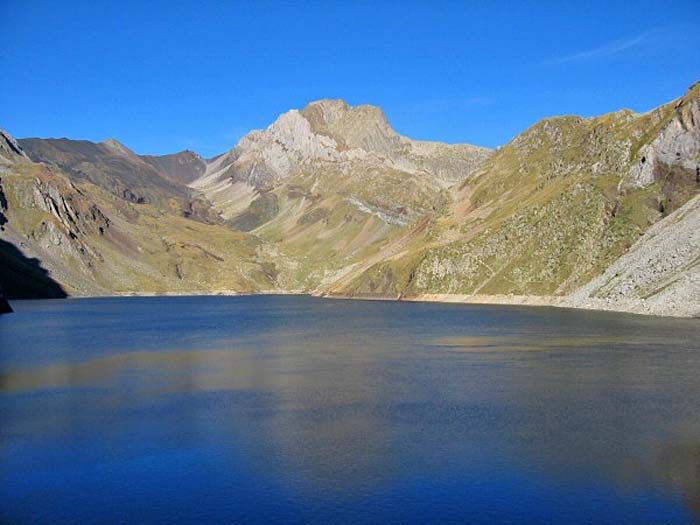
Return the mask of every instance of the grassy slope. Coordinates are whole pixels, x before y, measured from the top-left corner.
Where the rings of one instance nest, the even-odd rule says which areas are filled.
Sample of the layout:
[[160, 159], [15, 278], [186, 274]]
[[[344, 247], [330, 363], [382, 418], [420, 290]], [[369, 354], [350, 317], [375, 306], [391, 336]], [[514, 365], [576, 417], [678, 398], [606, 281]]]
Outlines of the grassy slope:
[[[233, 291], [250, 292], [272, 288], [274, 268], [257, 260], [260, 241], [250, 235], [217, 225], [210, 225], [184, 218], [168, 210], [145, 204], [134, 204], [119, 198], [88, 182], [73, 184], [61, 173], [38, 164], [23, 163], [2, 177], [8, 201], [6, 234], [17, 242], [26, 244], [32, 248], [69, 293], [80, 294], [123, 292], [206, 292]], [[65, 198], [78, 217], [76, 224], [69, 220], [61, 202], [57, 205], [60, 215], [43, 210], [34, 203], [38, 185], [45, 192], [49, 187]], [[108, 221], [108, 226], [94, 219], [91, 210], [95, 205]]]
[[[623, 111], [591, 119], [576, 117], [559, 117], [539, 122], [495, 154], [481, 170], [456, 189], [448, 212], [442, 215], [413, 247], [398, 255], [392, 254], [349, 282], [343, 282], [325, 291], [347, 295], [376, 294], [390, 296], [432, 293], [455, 294], [564, 294], [572, 291], [600, 273], [628, 249], [647, 228], [666, 214], [679, 207], [699, 190], [683, 173], [659, 173], [657, 182], [642, 190], [625, 184], [624, 178], [638, 158], [640, 148], [651, 141], [674, 115], [677, 105], [675, 101], [648, 114], [638, 115]], [[698, 90], [694, 89], [684, 99], [698, 98]]]
[[427, 184], [421, 177], [406, 172], [384, 168], [329, 163], [290, 178], [271, 192], [259, 197], [257, 201], [274, 202], [274, 206], [253, 204], [238, 220], [258, 225], [251, 232], [267, 243], [267, 255], [277, 261], [279, 285], [284, 288], [311, 291], [324, 283], [334, 281], [348, 268], [360, 264], [378, 252], [405, 228], [401, 225], [422, 216], [444, 199], [442, 190], [436, 185]]

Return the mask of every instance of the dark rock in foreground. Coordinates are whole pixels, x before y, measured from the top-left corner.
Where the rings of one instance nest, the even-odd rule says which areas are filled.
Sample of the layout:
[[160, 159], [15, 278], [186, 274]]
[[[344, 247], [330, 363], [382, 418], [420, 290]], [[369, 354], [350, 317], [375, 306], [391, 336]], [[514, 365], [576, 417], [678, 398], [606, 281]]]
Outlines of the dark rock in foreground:
[[10, 305], [5, 298], [1, 295], [0, 296], [0, 314], [13, 312], [13, 311]]

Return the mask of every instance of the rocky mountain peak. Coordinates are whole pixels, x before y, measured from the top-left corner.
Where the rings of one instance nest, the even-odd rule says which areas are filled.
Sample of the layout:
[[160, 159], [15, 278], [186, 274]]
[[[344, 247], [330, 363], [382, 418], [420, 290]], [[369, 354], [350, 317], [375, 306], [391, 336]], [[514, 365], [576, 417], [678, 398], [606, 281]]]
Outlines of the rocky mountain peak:
[[342, 100], [333, 100], [325, 99], [310, 104], [300, 112], [309, 121], [314, 132], [333, 138], [341, 150], [358, 148], [370, 152], [386, 153], [387, 148], [398, 136], [389, 123], [383, 111], [379, 107], [368, 105], [350, 106]]
[[319, 123], [322, 125], [332, 125], [337, 119], [350, 110], [348, 103], [341, 99], [322, 99], [308, 104], [302, 111], [305, 117], [312, 123]]
[[138, 157], [135, 152], [130, 149], [120, 142], [113, 138], [111, 138], [100, 143], [114, 153], [115, 153], [130, 157]]
[[254, 130], [243, 137], [234, 149], [209, 164], [205, 178], [229, 178], [235, 181], [244, 181], [258, 189], [269, 188], [281, 179], [288, 177], [304, 162], [320, 159], [329, 160], [337, 157], [337, 143], [331, 138], [314, 132], [309, 121], [297, 110], [291, 110], [281, 115], [266, 130]]
[[[256, 192], [268, 191], [295, 175], [310, 171], [318, 174], [339, 173], [380, 173], [401, 172], [408, 176], [426, 177], [426, 187], [440, 186], [445, 187], [467, 176], [490, 154], [490, 150], [465, 144], [451, 145], [434, 142], [415, 141], [399, 134], [391, 127], [385, 114], [379, 107], [368, 105], [352, 106], [340, 99], [324, 99], [309, 103], [303, 110], [293, 109], [281, 115], [267, 129], [252, 131], [242, 138], [233, 150], [208, 162], [206, 172], [190, 185], [210, 195], [212, 199], [221, 202], [225, 184], [241, 183]], [[230, 200], [238, 202], [238, 198], [231, 195]]]
[[313, 130], [310, 122], [297, 110], [292, 110], [281, 115], [266, 131], [270, 138], [289, 150], [297, 152], [301, 155], [307, 157], [315, 157], [322, 153], [327, 149], [335, 149], [336, 145], [335, 141], [320, 136]]

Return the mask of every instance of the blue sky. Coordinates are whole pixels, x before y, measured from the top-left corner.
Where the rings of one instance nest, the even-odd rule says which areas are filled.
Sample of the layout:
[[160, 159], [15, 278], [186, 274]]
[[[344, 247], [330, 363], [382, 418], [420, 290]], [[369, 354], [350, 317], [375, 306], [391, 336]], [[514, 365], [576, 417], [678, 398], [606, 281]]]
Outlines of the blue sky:
[[163, 154], [189, 148], [209, 157], [229, 149], [250, 129], [267, 127], [280, 113], [320, 98], [342, 98], [353, 104], [369, 103], [381, 106], [396, 130], [413, 138], [473, 143], [493, 147], [502, 144], [544, 116], [574, 113], [589, 116], [628, 107], [642, 112], [682, 95], [693, 81], [700, 79], [700, 1], [650, 2], [445, 2], [434, 0], [418, 2], [214, 2], [98, 2], [0, 0], [0, 125], [16, 136], [67, 137], [99, 141], [113, 136], [139, 153]]

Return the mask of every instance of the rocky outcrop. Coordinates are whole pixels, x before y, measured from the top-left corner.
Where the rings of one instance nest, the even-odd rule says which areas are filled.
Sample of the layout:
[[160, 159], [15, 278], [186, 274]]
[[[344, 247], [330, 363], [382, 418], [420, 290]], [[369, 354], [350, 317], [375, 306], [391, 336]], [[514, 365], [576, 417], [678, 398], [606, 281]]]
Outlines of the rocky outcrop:
[[0, 176], [0, 231], [4, 230], [4, 226], [7, 222], [6, 213], [8, 209], [8, 201], [3, 186], [2, 178]]
[[47, 213], [52, 220], [43, 220], [31, 233], [34, 243], [45, 252], [52, 252], [60, 255], [62, 259], [72, 258], [80, 263], [86, 268], [93, 268], [104, 262], [104, 256], [91, 240], [95, 238], [109, 235], [110, 220], [83, 192], [70, 182], [66, 184], [59, 178], [42, 177], [34, 179], [32, 186], [32, 206]]
[[72, 184], [60, 189], [55, 183], [37, 178], [33, 185], [33, 204], [37, 207], [52, 215], [60, 223], [71, 238], [77, 238], [88, 233], [97, 233], [104, 235], [110, 224], [109, 220], [96, 205], [90, 204], [84, 193]]
[[353, 107], [341, 100], [321, 100], [310, 104], [300, 112], [310, 123], [314, 133], [330, 137], [335, 141], [337, 149], [341, 152], [354, 151], [357, 158], [365, 156], [375, 156], [392, 167], [414, 173], [423, 171], [440, 181], [448, 184], [465, 179], [472, 172], [481, 165], [490, 154], [491, 150], [467, 144], [452, 145], [438, 142], [417, 141], [398, 134], [391, 126], [383, 111], [378, 107], [367, 105]]
[[234, 149], [214, 164], [223, 177], [229, 178], [232, 183], [244, 182], [257, 190], [269, 190], [282, 180], [299, 171], [303, 164], [319, 160], [337, 160], [339, 156], [335, 141], [331, 138], [314, 133], [309, 122], [296, 110], [292, 110], [280, 116], [266, 131], [254, 131], [245, 136]]
[[659, 125], [660, 129], [653, 140], [639, 147], [635, 155], [636, 163], [631, 169], [628, 180], [629, 184], [640, 187], [646, 187], [658, 180], [662, 173], [675, 169], [685, 172], [687, 177], [700, 183], [700, 83], [696, 83], [690, 89], [687, 95], [678, 101], [673, 110]]
[[326, 136], [333, 139], [339, 150], [344, 151], [355, 149], [376, 153], [385, 157], [391, 157], [400, 141], [399, 136], [392, 128], [382, 110], [378, 107], [367, 105], [352, 107], [342, 100], [334, 100], [326, 99], [311, 103], [299, 113], [310, 123], [314, 133]]
[[25, 161], [29, 159], [26, 154], [18, 142], [8, 133], [1, 129], [0, 130], [0, 167], [12, 164], [19, 161]]
[[[244, 182], [258, 190], [266, 191], [305, 169], [322, 169], [325, 163], [338, 163], [363, 164], [415, 172], [422, 170], [439, 177], [446, 173], [445, 178], [463, 178], [488, 156], [489, 150], [468, 145], [451, 146], [444, 144], [413, 141], [397, 134], [391, 127], [380, 109], [372, 106], [351, 107], [342, 101], [326, 100], [312, 103], [302, 111], [292, 110], [282, 115], [264, 131], [254, 131], [245, 136], [231, 152], [214, 160], [207, 171], [229, 179], [233, 182]], [[462, 162], [450, 165], [451, 157]], [[439, 149], [441, 156], [434, 155]]]

